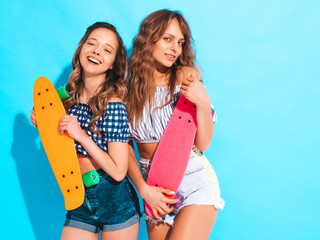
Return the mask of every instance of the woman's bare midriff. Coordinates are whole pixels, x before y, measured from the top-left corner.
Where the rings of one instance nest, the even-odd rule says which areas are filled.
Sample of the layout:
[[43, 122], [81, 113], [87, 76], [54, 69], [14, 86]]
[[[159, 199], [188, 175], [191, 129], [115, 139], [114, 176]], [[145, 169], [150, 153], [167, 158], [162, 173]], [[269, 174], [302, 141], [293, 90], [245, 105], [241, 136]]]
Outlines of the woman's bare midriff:
[[81, 174], [83, 174], [92, 170], [96, 170], [100, 169], [100, 167], [94, 163], [93, 162], [90, 158], [83, 156], [78, 155], [79, 166], [80, 168]]
[[158, 142], [154, 142], [156, 143], [137, 143], [137, 144], [139, 155], [141, 158], [150, 159], [150, 161], [153, 157], [155, 151], [158, 145]]

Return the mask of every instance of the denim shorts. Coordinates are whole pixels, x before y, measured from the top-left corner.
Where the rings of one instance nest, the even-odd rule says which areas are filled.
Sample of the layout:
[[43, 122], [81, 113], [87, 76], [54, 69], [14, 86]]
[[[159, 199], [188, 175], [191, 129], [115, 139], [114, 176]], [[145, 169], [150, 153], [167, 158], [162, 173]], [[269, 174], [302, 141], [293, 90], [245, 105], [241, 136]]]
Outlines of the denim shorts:
[[85, 199], [83, 204], [76, 209], [67, 212], [64, 226], [67, 226], [81, 229], [95, 233], [102, 231], [114, 231], [126, 228], [134, 224], [139, 221], [141, 216], [138, 198], [134, 189], [126, 176], [122, 182], [117, 182], [101, 169], [98, 170], [100, 178], [100, 183], [89, 188], [85, 187]]
[[[220, 190], [218, 180], [216, 175], [212, 166], [202, 152], [193, 147], [190, 156], [186, 171], [179, 187], [177, 193], [182, 196], [182, 202], [178, 207], [174, 206], [174, 210], [170, 213], [166, 215], [162, 216], [162, 221], [168, 224], [173, 225], [175, 217], [182, 208], [186, 206], [193, 205], [212, 205], [216, 207], [214, 208], [221, 209], [224, 207], [224, 202], [220, 195]], [[142, 175], [146, 181], [148, 175], [151, 164], [150, 160], [142, 158], [140, 160]], [[156, 223], [157, 220], [148, 216], [144, 213], [146, 219], [152, 221]]]

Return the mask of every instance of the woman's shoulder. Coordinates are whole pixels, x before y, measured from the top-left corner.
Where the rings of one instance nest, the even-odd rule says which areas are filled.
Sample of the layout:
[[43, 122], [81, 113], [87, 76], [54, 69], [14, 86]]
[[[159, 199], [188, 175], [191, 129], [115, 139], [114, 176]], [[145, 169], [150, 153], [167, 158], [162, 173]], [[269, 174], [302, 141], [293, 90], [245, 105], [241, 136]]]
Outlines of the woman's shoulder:
[[201, 79], [200, 78], [200, 75], [198, 70], [197, 69], [190, 66], [178, 66], [177, 69], [176, 78], [177, 76], [177, 85], [181, 85], [181, 84], [186, 77], [191, 75], [192, 74], [197, 78]]
[[123, 99], [122, 99], [119, 97], [112, 97], [108, 99], [108, 103], [115, 103], [120, 102], [118, 103], [123, 103]]

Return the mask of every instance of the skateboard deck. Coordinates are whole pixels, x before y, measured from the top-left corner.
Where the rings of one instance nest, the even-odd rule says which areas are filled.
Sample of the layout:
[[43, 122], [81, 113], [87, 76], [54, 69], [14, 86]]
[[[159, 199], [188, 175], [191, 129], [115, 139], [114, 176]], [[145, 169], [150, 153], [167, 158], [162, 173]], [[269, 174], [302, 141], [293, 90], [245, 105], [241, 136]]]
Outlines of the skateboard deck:
[[35, 115], [36, 117], [39, 134], [48, 159], [64, 198], [66, 210], [72, 210], [80, 206], [84, 200], [84, 187], [80, 170], [77, 156], [73, 139], [66, 134], [62, 135], [58, 133], [58, 128], [60, 119], [67, 114], [57, 92], [51, 82], [46, 77], [39, 77], [36, 81], [34, 87], [33, 95]]
[[[172, 114], [155, 152], [148, 176], [147, 183], [148, 185], [161, 187], [167, 189], [177, 192], [187, 167], [197, 128], [196, 119], [196, 108], [194, 104], [188, 100], [181, 93], [181, 95], [175, 109]], [[150, 207], [145, 201], [145, 211], [149, 216], [154, 217], [154, 216]], [[173, 199], [176, 196], [166, 196]]]

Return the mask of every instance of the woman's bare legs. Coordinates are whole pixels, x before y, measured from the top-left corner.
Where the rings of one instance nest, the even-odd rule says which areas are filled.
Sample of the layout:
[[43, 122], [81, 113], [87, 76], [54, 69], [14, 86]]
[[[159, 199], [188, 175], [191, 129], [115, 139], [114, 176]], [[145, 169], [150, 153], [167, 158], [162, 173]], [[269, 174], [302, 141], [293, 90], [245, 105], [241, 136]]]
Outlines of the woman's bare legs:
[[171, 226], [165, 223], [158, 223], [156, 226], [154, 223], [150, 223], [150, 221], [147, 221], [147, 228], [149, 240], [165, 240], [169, 239], [170, 234], [171, 230]]
[[170, 236], [169, 240], [179, 240], [177, 239], [191, 240], [195, 239], [200, 240], [204, 240], [209, 238], [211, 232], [217, 217], [218, 211], [214, 206], [206, 205], [192, 205], [186, 207], [182, 209], [175, 220]]
[[173, 227], [165, 223], [155, 226], [151, 223], [147, 222], [148, 234], [150, 240], [178, 240], [182, 239], [187, 240], [193, 240], [195, 239], [200, 240], [204, 240], [209, 238], [211, 232], [215, 222], [218, 213], [218, 209], [211, 205], [192, 205], [183, 208], [179, 213], [175, 220]]
[[101, 236], [101, 240], [137, 240], [139, 231], [139, 221], [131, 226], [124, 229], [119, 230], [115, 231], [102, 231]]
[[[101, 236], [101, 240], [137, 240], [139, 231], [139, 222], [138, 222], [127, 228], [115, 231], [102, 231]], [[99, 233], [94, 233], [80, 229], [65, 226], [63, 229], [61, 237], [61, 240], [98, 240], [99, 238]]]
[[62, 228], [63, 229], [60, 240], [98, 240], [99, 238], [99, 233], [94, 233], [80, 229], [66, 226]]

